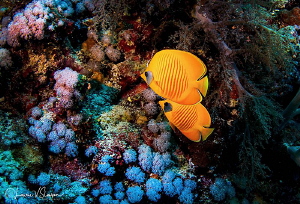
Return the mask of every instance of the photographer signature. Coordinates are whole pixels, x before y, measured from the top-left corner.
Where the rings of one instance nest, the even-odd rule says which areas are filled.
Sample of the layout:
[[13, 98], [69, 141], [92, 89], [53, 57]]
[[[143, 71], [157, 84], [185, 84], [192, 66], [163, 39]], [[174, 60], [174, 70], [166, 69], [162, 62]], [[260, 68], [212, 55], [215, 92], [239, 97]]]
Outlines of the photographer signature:
[[47, 193], [46, 188], [47, 187], [38, 187], [40, 188], [36, 191], [34, 191], [27, 193], [21, 193], [17, 192], [20, 190], [17, 188], [10, 188], [6, 189], [5, 194], [5, 196], [14, 199], [18, 199], [20, 197], [31, 197], [45, 199], [45, 198], [49, 198], [53, 199], [54, 198], [62, 196], [59, 194], [51, 193]]

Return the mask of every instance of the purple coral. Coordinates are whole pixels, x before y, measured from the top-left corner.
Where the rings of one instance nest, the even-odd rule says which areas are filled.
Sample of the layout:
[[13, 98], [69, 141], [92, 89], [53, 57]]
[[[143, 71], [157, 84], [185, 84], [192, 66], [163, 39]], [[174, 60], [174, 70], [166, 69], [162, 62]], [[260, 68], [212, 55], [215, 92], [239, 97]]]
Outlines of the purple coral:
[[144, 107], [145, 110], [148, 115], [153, 116], [159, 113], [159, 109], [156, 103], [154, 102], [151, 102], [147, 103]]
[[111, 46], [108, 46], [105, 51], [105, 53], [110, 60], [114, 62], [115, 62], [119, 61], [121, 57], [121, 53], [120, 51], [116, 49]]
[[155, 120], [153, 119], [152, 119], [148, 122], [147, 126], [149, 130], [153, 133], [158, 133], [159, 129], [159, 127]]
[[[73, 91], [78, 81], [78, 73], [75, 71], [74, 71], [68, 67], [64, 68], [66, 69], [56, 71], [54, 74], [54, 78], [56, 81], [56, 83], [54, 89], [56, 90], [62, 87], [62, 88], [67, 89], [67, 92]], [[64, 90], [59, 90], [62, 91], [57, 94], [59, 95], [63, 95], [65, 94]]]
[[142, 92], [143, 96], [144, 97], [146, 101], [151, 102], [155, 101], [158, 97], [158, 96], [152, 89], [148, 88], [146, 89]]
[[162, 175], [168, 167], [172, 164], [171, 155], [166, 153], [167, 154], [162, 154], [155, 152], [153, 155], [152, 172], [159, 175]]
[[44, 121], [36, 120], [32, 118], [29, 118], [30, 123], [32, 123], [32, 127], [31, 125], [28, 131], [29, 133], [29, 134], [40, 142], [42, 143], [46, 141], [46, 135], [51, 128], [52, 124], [52, 121], [49, 121], [45, 119]]
[[75, 143], [75, 133], [72, 129], [68, 129], [66, 125], [61, 122], [59, 122], [54, 124], [51, 131], [47, 136], [48, 141], [52, 141], [49, 146], [49, 151], [50, 151], [57, 154], [63, 152], [64, 149], [66, 154], [66, 155], [70, 157], [74, 157], [77, 156], [78, 152], [78, 147]]
[[57, 95], [59, 99], [59, 103], [62, 107], [66, 108], [70, 108], [73, 104], [73, 97], [76, 96], [80, 96], [80, 95], [75, 88], [76, 85], [78, 81], [78, 76], [79, 74], [68, 67], [64, 68], [66, 69], [56, 71], [54, 74], [54, 78], [56, 81], [56, 83], [54, 87], [54, 90], [56, 90]]
[[43, 143], [47, 141], [51, 142], [49, 146], [49, 151], [57, 154], [61, 153], [65, 150], [66, 155], [70, 157], [75, 157], [78, 153], [78, 148], [75, 142], [76, 137], [75, 136], [75, 132], [71, 129], [67, 128], [66, 124], [62, 122], [55, 123], [51, 120], [43, 116], [43, 110], [37, 107], [31, 108], [31, 117], [27, 120], [31, 125], [28, 130], [29, 134], [39, 142]]
[[43, 111], [38, 107], [36, 106], [32, 108], [31, 111], [31, 116], [36, 119], [37, 118], [41, 117], [43, 115]]
[[52, 121], [49, 119], [46, 118], [41, 121], [42, 123], [42, 124], [40, 128], [45, 134], [48, 134], [52, 127], [53, 121]]
[[[8, 68], [12, 66], [12, 61], [10, 53], [10, 51], [4, 48], [0, 48], [0, 67]], [[1, 46], [1, 42], [0, 44]]]
[[62, 139], [57, 139], [59, 140], [56, 140], [50, 143], [49, 150], [50, 151], [56, 154], [61, 153], [66, 146], [66, 142]]
[[64, 123], [60, 122], [59, 122], [55, 124], [54, 123], [52, 130], [56, 131], [57, 135], [60, 136], [64, 136], [67, 129], [67, 128]]
[[59, 136], [58, 136], [56, 131], [51, 131], [48, 135], [47, 137], [48, 141], [54, 141], [59, 139]]
[[90, 53], [90, 54], [92, 58], [93, 59], [98, 62], [103, 61], [105, 58], [105, 54], [103, 50], [102, 51], [101, 46], [96, 44], [97, 45], [92, 46], [90, 50], [89, 49]]
[[153, 144], [155, 148], [156, 149], [160, 152], [164, 152], [168, 151], [169, 147], [170, 147], [171, 143], [169, 142], [171, 137], [171, 133], [167, 132], [164, 132], [162, 133], [157, 137], [153, 140]]
[[75, 140], [75, 132], [71, 129], [66, 129], [65, 134], [64, 136], [66, 141], [69, 142], [71, 142]]
[[7, 42], [10, 46], [15, 47], [20, 45], [19, 39], [23, 39], [27, 40], [33, 38], [40, 40], [44, 38], [44, 28], [46, 23], [46, 19], [49, 19], [48, 15], [49, 9], [44, 5], [42, 1], [41, 1], [36, 0], [31, 3], [27, 5], [25, 9], [15, 14], [14, 18], [13, 16], [13, 21], [8, 24], [7, 31]]
[[70, 125], [72, 125], [76, 126], [80, 124], [82, 120], [82, 118], [83, 118], [81, 114], [78, 114], [74, 115], [68, 116], [67, 120]]
[[139, 164], [144, 171], [150, 171], [152, 166], [153, 156], [151, 147], [148, 146], [144, 144], [144, 145], [139, 146], [138, 153], [139, 151], [138, 161], [139, 159]]
[[123, 158], [126, 164], [133, 162], [135, 162], [137, 159], [137, 154], [135, 150], [133, 149], [127, 149], [123, 154]]

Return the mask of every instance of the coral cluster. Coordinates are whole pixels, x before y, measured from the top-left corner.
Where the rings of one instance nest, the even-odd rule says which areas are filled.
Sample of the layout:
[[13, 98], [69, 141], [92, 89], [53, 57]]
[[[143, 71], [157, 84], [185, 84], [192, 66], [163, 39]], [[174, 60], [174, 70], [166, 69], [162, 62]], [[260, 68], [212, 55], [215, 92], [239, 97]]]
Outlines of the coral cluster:
[[286, 11], [282, 12], [281, 17], [283, 22], [288, 25], [298, 25], [299, 27], [300, 23], [300, 9], [299, 7], [295, 7], [290, 11]]
[[13, 62], [12, 61], [10, 53], [10, 51], [4, 48], [0, 48], [0, 67], [7, 68], [11, 67]]
[[54, 78], [56, 81], [54, 88], [56, 92], [59, 101], [59, 105], [65, 108], [69, 108], [73, 106], [73, 98], [79, 98], [80, 94], [75, 88], [78, 81], [78, 74], [77, 72], [70, 69], [71, 68], [66, 67], [65, 69], [56, 71], [54, 74]]
[[[5, 0], [0, 3], [0, 203], [33, 203], [68, 203], [79, 204], [98, 203], [102, 204], [151, 203], [297, 203], [300, 177], [296, 159], [300, 142], [298, 136], [300, 131], [297, 100], [292, 100], [298, 89], [300, 76], [299, 71], [299, 5], [297, 1], [228, 1], [118, 0]], [[164, 99], [155, 94], [140, 77], [154, 54], [163, 49], [178, 49], [190, 52], [202, 59], [206, 66], [209, 87], [203, 104], [211, 115], [214, 134], [200, 144], [189, 141], [175, 128], [170, 126], [158, 103]], [[281, 110], [287, 106], [286, 112]]]

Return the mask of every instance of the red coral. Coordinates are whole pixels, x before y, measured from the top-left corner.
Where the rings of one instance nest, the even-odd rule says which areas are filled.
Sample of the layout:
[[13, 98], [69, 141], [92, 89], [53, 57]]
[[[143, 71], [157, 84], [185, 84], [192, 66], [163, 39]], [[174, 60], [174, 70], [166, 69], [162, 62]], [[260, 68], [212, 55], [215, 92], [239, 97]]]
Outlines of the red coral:
[[230, 94], [230, 98], [233, 99], [238, 99], [239, 98], [239, 94], [238, 89], [236, 85], [237, 84], [232, 84], [231, 89], [232, 87]]
[[141, 145], [140, 136], [139, 134], [133, 132], [129, 132], [127, 135], [127, 141], [132, 147], [136, 148]]
[[83, 178], [85, 178], [89, 176], [89, 173], [83, 164], [80, 163], [76, 158], [73, 160], [69, 161], [64, 158], [65, 159], [60, 160], [56, 158], [51, 160], [50, 159], [51, 165], [51, 169], [55, 172], [53, 173], [58, 173], [63, 175], [70, 176], [72, 180], [79, 180]]
[[[125, 57], [128, 58], [132, 58], [132, 60], [140, 60], [140, 58], [149, 59], [149, 53], [151, 53], [147, 48], [153, 47], [149, 44], [151, 44], [152, 36], [154, 30], [154, 26], [152, 24], [144, 22], [139, 17], [135, 16], [130, 16], [132, 17], [126, 17], [124, 18], [125, 22], [131, 25], [132, 25], [133, 29], [127, 29], [120, 33], [118, 46], [120, 50], [121, 50], [125, 53]], [[138, 53], [139, 55], [135, 54], [133, 57], [132, 53]]]
[[139, 40], [139, 36], [137, 32], [132, 29], [127, 29], [129, 30], [125, 30], [119, 34], [120, 38], [121, 38], [118, 44], [120, 50], [126, 53], [134, 53], [136, 52], [137, 42], [138, 38]]
[[295, 7], [290, 11], [285, 11], [281, 14], [281, 18], [283, 22], [287, 25], [300, 25], [300, 9], [299, 7]]
[[132, 97], [140, 93], [141, 93], [148, 88], [148, 85], [145, 83], [141, 83], [137, 85], [131, 89], [130, 88], [127, 92], [126, 90], [122, 95], [122, 98], [125, 99], [129, 97]]
[[147, 127], [144, 127], [142, 130], [142, 136], [144, 141], [144, 145], [145, 144], [149, 146], [152, 146], [153, 141], [155, 137], [155, 136], [150, 130], [149, 131]]

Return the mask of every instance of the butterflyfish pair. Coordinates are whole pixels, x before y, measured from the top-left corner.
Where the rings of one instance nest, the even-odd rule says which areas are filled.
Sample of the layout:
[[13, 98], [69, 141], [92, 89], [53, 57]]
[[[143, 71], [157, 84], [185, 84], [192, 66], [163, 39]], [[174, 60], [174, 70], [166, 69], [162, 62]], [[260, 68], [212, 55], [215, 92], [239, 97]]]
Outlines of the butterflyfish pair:
[[188, 52], [177, 50], [163, 50], [156, 53], [151, 60], [148, 67], [141, 76], [146, 82], [152, 90], [165, 99], [159, 103], [163, 110], [173, 129], [175, 127], [190, 140], [197, 142], [204, 140], [212, 133], [213, 129], [208, 127], [211, 125], [211, 118], [205, 107], [200, 103], [207, 93], [208, 85], [208, 79], [205, 75], [207, 70], [205, 64], [196, 56]]
[[184, 135], [189, 139], [196, 142], [202, 141], [206, 140], [209, 135], [213, 132], [214, 128], [209, 128], [211, 124], [211, 119], [210, 115], [207, 110], [200, 102], [193, 105], [182, 105], [174, 102], [170, 100], [167, 99], [159, 102], [160, 105], [164, 111], [165, 114], [170, 123], [171, 127], [174, 128], [174, 126]]
[[158, 52], [157, 52], [151, 60], [149, 65], [145, 71], [141, 76], [146, 82], [152, 90], [162, 97], [169, 99], [177, 103], [187, 105], [191, 105], [203, 100], [201, 99], [206, 96], [208, 85], [208, 79], [205, 75], [207, 70], [205, 65], [199, 58], [192, 54], [188, 52], [177, 50], [163, 50]]

